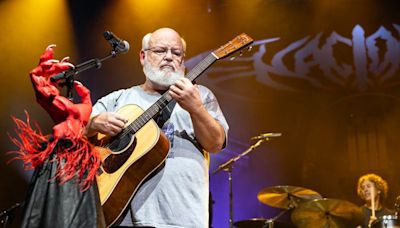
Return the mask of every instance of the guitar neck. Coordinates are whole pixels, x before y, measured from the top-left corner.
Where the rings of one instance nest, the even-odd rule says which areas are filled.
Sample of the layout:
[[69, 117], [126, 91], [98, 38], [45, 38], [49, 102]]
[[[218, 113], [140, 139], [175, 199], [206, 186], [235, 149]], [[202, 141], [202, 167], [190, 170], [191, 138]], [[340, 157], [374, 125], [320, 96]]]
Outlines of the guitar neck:
[[[148, 121], [152, 119], [164, 108], [169, 104], [172, 98], [167, 91], [151, 106], [142, 114], [126, 128], [126, 130], [135, 133], [143, 127]], [[216, 61], [217, 59], [213, 53], [211, 53], [193, 68], [185, 77], [192, 81], [198, 77]]]

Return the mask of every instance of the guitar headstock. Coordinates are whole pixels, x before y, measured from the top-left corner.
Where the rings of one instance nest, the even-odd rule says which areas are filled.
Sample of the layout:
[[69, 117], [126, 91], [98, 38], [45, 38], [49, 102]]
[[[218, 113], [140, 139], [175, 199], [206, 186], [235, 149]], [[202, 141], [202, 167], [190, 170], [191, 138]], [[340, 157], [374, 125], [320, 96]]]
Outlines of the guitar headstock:
[[220, 59], [230, 55], [231, 54], [243, 48], [248, 46], [253, 43], [253, 39], [246, 34], [244, 32], [233, 39], [213, 52], [213, 55], [218, 59]]

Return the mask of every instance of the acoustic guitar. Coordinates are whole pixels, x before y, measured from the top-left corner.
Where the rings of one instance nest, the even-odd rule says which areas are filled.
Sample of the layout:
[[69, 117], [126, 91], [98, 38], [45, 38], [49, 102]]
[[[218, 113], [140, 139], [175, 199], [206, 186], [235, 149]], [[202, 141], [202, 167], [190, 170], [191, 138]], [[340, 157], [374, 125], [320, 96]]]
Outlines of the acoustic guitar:
[[[172, 99], [166, 91], [158, 100], [145, 111], [135, 105], [126, 105], [121, 108], [117, 112], [128, 119], [126, 126], [121, 133], [113, 137], [109, 137], [99, 133], [91, 139], [92, 143], [96, 146], [99, 151], [102, 162], [100, 173], [97, 177], [100, 198], [107, 226], [110, 226], [116, 223], [134, 196], [139, 187], [149, 175], [162, 165], [166, 158], [170, 147], [168, 139], [160, 129], [153, 119]], [[192, 81], [195, 79], [217, 60], [225, 57], [243, 48], [248, 46], [253, 42], [252, 38], [243, 33], [211, 53], [193, 68], [185, 77]]]

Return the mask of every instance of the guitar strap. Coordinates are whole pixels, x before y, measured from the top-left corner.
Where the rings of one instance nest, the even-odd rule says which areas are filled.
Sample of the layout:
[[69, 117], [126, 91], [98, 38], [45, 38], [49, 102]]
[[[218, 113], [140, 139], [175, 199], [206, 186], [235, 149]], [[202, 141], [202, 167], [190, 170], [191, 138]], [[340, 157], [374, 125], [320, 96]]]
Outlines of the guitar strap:
[[170, 117], [173, 110], [176, 104], [176, 102], [177, 101], [173, 100], [166, 106], [161, 110], [159, 114], [155, 119], [156, 122], [159, 127], [162, 128], [165, 123]]

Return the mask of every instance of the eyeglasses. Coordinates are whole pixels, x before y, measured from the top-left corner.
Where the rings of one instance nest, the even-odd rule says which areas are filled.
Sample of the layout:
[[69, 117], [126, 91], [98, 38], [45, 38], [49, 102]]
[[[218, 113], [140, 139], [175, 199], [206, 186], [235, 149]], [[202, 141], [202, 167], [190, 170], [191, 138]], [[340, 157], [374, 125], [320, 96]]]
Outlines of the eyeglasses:
[[144, 51], [150, 51], [159, 56], [166, 56], [169, 50], [170, 51], [171, 51], [172, 56], [173, 56], [178, 59], [183, 57], [184, 53], [184, 51], [180, 49], [175, 48], [157, 47], [154, 47], [150, 48], [144, 49]]

